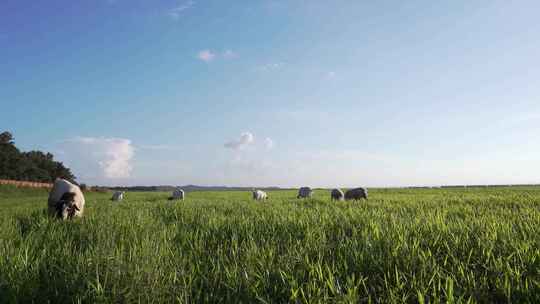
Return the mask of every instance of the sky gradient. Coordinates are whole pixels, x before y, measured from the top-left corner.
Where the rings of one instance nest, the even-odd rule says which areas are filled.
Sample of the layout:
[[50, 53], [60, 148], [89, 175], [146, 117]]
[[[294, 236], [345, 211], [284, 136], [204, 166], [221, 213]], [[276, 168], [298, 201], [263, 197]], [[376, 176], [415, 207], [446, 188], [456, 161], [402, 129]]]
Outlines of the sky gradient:
[[303, 186], [325, 187], [540, 183], [540, 26], [538, 1], [452, 1], [444, 4], [431, 1], [249, 1], [146, 1], [142, 0], [38, 1], [2, 0], [0, 6], [0, 130], [10, 130], [22, 150], [39, 149], [49, 151], [72, 168], [79, 182], [104, 185], [172, 185]]

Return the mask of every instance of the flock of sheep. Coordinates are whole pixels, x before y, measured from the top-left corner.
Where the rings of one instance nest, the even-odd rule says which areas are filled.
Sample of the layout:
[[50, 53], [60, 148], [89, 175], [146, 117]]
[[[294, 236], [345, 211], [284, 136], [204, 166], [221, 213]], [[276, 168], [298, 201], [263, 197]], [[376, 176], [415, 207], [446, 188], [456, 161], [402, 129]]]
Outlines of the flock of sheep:
[[[57, 179], [49, 195], [48, 202], [48, 210], [50, 215], [64, 220], [82, 216], [84, 209], [85, 201], [84, 196], [79, 187], [63, 179]], [[367, 189], [363, 188], [355, 188], [344, 192], [338, 188], [331, 191], [331, 199], [340, 201], [347, 200], [353, 200], [368, 199], [368, 194]], [[298, 192], [297, 198], [311, 198], [313, 195], [313, 190], [309, 187], [301, 187]], [[183, 189], [177, 188], [173, 192], [169, 200], [182, 200], [186, 197]], [[253, 199], [260, 201], [268, 199], [267, 193], [261, 190], [253, 190], [252, 195]], [[123, 200], [125, 192], [121, 191], [116, 191], [110, 200], [119, 201]]]
[[[367, 189], [359, 187], [359, 188], [350, 189], [344, 193], [342, 190], [336, 188], [331, 191], [331, 199], [340, 201], [347, 200], [351, 200], [368, 199], [368, 194]], [[313, 190], [309, 187], [301, 187], [298, 193], [297, 198], [311, 198], [313, 195]], [[261, 190], [254, 190], [252, 194], [253, 194], [253, 199], [258, 200], [264, 200], [268, 198], [267, 193]]]

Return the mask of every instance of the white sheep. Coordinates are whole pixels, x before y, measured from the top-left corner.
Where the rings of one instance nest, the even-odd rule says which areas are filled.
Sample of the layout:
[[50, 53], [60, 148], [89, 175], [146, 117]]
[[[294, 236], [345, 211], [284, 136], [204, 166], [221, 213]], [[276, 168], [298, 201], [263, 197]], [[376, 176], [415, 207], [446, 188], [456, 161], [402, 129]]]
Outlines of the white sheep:
[[184, 190], [180, 188], [176, 188], [173, 192], [172, 195], [173, 196], [168, 199], [170, 200], [184, 200], [185, 196], [185, 194]]
[[252, 193], [253, 199], [258, 200], [266, 200], [268, 197], [267, 193], [261, 190], [254, 190]]
[[57, 178], [49, 194], [48, 203], [48, 211], [51, 216], [55, 216], [64, 220], [82, 216], [84, 210], [85, 200], [83, 193], [78, 186], [73, 184], [66, 180]]
[[124, 197], [125, 192], [123, 191], [117, 191], [115, 192], [114, 192], [112, 197], [111, 200], [114, 201], [122, 201]]

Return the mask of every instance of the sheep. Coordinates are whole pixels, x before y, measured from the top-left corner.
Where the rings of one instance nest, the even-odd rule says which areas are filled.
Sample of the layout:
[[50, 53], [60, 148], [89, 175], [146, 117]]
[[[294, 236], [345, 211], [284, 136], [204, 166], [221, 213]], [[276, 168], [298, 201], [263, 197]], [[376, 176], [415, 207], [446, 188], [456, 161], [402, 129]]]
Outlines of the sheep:
[[85, 201], [84, 195], [78, 186], [58, 177], [55, 182], [49, 194], [48, 201], [48, 210], [49, 214], [63, 220], [70, 219], [74, 217], [82, 217], [84, 209]]
[[171, 197], [169, 197], [169, 200], [184, 200], [185, 196], [184, 190], [180, 188], [176, 188], [173, 192]]
[[111, 200], [114, 201], [122, 201], [124, 197], [125, 192], [123, 191], [117, 191], [115, 192], [114, 192], [112, 197]]
[[344, 199], [344, 194], [342, 190], [336, 188], [331, 191], [331, 200], [343, 201]]
[[368, 198], [368, 193], [367, 189], [361, 187], [357, 188], [351, 189], [345, 192], [345, 199], [348, 200], [358, 200], [362, 199], [362, 198], [367, 200]]
[[301, 187], [299, 190], [297, 197], [298, 198], [311, 198], [313, 194], [313, 192], [311, 188], [309, 187]]
[[253, 199], [258, 200], [266, 200], [268, 197], [267, 193], [261, 190], [254, 190], [252, 193]]

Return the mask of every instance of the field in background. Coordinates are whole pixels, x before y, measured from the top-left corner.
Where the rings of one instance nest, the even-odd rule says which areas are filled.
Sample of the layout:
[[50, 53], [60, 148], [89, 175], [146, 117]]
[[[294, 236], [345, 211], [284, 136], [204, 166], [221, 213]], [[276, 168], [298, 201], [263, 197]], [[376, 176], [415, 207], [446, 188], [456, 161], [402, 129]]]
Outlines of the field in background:
[[19, 187], [34, 188], [52, 188], [53, 184], [51, 183], [30, 182], [26, 181], [22, 181], [10, 180], [0, 179], [0, 185], [10, 185]]
[[231, 302], [235, 303], [330, 302], [411, 302], [495, 302], [540, 303], [540, 187], [441, 189], [392, 189], [370, 190], [370, 201], [331, 203], [327, 191], [317, 191], [313, 200], [297, 200], [295, 191], [269, 192], [270, 199], [263, 203], [251, 201], [249, 192], [188, 192], [186, 201], [173, 203], [166, 200], [168, 193], [127, 193], [125, 201], [113, 204], [108, 193], [87, 193], [86, 217], [70, 222], [59, 222], [45, 216], [47, 193], [45, 189], [20, 189], [0, 185], [0, 302], [52, 302], [56, 303], [87, 302]]

